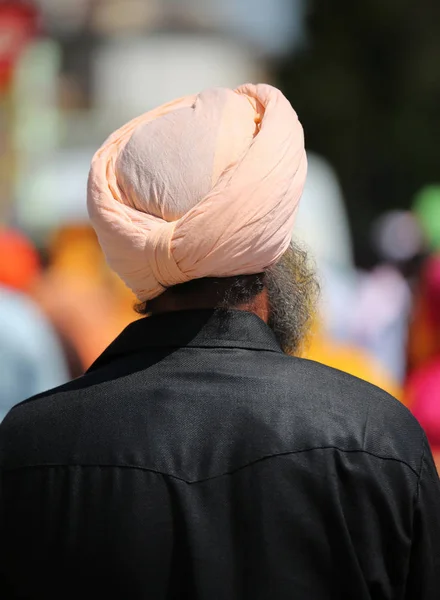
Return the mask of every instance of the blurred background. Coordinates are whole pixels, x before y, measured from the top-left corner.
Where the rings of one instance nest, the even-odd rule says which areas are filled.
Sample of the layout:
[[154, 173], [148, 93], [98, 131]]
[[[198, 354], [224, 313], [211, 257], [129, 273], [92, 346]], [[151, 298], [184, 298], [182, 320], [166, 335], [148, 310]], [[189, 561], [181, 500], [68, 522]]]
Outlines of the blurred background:
[[425, 427], [435, 452], [440, 451], [440, 257], [440, 117], [440, 2], [402, 0], [331, 0], [116, 0], [0, 0], [0, 420], [13, 403], [82, 374], [120, 331], [135, 317], [132, 295], [107, 268], [87, 219], [85, 196], [87, 174], [93, 152], [113, 130], [131, 118], [173, 98], [213, 86], [233, 87], [247, 81], [272, 83], [283, 90], [299, 114], [305, 129], [310, 170], [294, 236], [308, 246], [322, 281], [321, 308], [304, 355], [378, 384], [407, 405]]

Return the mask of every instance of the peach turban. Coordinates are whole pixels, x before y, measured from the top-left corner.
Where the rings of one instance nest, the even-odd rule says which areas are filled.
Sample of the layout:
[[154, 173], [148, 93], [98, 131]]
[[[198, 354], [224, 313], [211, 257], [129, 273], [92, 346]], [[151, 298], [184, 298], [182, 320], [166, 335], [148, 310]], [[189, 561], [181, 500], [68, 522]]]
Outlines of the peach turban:
[[112, 134], [93, 157], [88, 186], [88, 211], [109, 264], [142, 301], [154, 298], [171, 286], [201, 277], [223, 277], [261, 272], [279, 260], [290, 244], [294, 219], [305, 181], [307, 166], [302, 127], [291, 105], [279, 90], [271, 86], [246, 84], [234, 90], [217, 88], [170, 102], [133, 120]]

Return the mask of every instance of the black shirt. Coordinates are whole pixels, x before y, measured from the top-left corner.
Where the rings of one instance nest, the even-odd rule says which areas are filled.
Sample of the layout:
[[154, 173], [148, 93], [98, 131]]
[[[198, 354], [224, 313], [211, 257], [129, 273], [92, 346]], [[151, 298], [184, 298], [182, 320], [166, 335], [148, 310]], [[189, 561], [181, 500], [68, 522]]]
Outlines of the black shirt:
[[406, 408], [378, 388], [316, 363], [284, 355], [269, 328], [254, 314], [236, 311], [189, 311], [143, 319], [128, 326], [84, 376], [57, 389], [28, 400], [10, 411], [0, 428], [1, 475], [0, 598], [58, 599], [113, 598], [134, 599], [275, 600], [382, 599], [438, 600], [440, 596], [440, 484], [423, 431]]

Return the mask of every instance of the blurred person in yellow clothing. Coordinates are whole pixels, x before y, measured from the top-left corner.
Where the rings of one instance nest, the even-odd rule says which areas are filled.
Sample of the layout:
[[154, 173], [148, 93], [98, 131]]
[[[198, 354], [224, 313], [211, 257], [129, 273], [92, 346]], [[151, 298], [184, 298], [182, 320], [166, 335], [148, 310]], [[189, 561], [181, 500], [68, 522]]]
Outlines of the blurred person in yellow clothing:
[[95, 234], [92, 228], [83, 224], [71, 224], [62, 227], [54, 232], [48, 248], [49, 267], [35, 291], [35, 297], [48, 315], [63, 338], [77, 356], [77, 363], [73, 368], [75, 377], [86, 370], [128, 323], [136, 319], [136, 315], [133, 310], [134, 298], [129, 290], [107, 267]]
[[303, 354], [304, 358], [312, 360], [345, 372], [368, 382], [384, 390], [396, 398], [402, 401], [403, 397], [402, 390], [399, 385], [377, 360], [365, 350], [353, 344], [335, 341], [321, 330], [317, 330], [311, 337], [308, 345]]
[[314, 314], [313, 323], [302, 350], [302, 357], [342, 371], [372, 384], [384, 390], [402, 402], [404, 398], [403, 391], [397, 380], [393, 376], [373, 354], [353, 341], [336, 339], [329, 329], [324, 313], [323, 306]]

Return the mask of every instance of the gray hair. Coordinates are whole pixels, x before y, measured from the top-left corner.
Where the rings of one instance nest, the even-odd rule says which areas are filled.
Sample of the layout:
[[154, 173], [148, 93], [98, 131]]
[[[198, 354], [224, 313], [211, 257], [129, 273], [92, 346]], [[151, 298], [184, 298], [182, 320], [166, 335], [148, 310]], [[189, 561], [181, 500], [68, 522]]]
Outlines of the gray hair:
[[[250, 302], [266, 288], [268, 294], [269, 306], [268, 325], [273, 331], [283, 351], [289, 354], [301, 354], [308, 330], [312, 323], [319, 293], [319, 286], [314, 267], [309, 258], [307, 251], [293, 242], [279, 261], [263, 273], [222, 278], [206, 278], [193, 280], [170, 288], [177, 298], [191, 295], [203, 297], [206, 293], [213, 294], [215, 300], [213, 308], [224, 309], [231, 309]], [[148, 315], [152, 301], [136, 305], [135, 309], [139, 314]]]
[[270, 304], [269, 321], [268, 323], [285, 353], [298, 354], [303, 350], [303, 346], [315, 315], [320, 288], [313, 264], [307, 251], [293, 242], [280, 261], [266, 271], [264, 276]]

